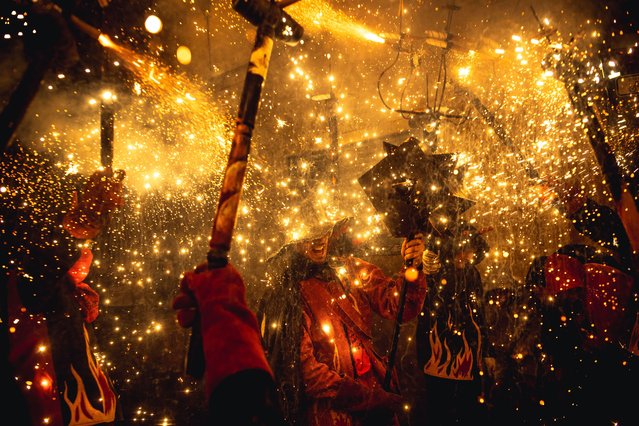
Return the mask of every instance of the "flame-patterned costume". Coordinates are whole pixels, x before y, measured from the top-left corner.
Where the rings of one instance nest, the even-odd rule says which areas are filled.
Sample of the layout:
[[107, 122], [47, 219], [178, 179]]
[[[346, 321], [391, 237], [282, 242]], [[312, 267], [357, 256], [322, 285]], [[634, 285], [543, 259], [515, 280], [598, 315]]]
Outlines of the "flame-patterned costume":
[[424, 307], [418, 318], [416, 337], [418, 364], [427, 377], [426, 392], [436, 397], [433, 404], [426, 403], [426, 415], [437, 424], [437, 419], [465, 411], [470, 413], [481, 393], [481, 385], [479, 373], [482, 368], [482, 360], [486, 346], [482, 307], [483, 293], [481, 279], [478, 271], [473, 265], [459, 270], [451, 264], [443, 266], [439, 273], [427, 277], [428, 293]]
[[[419, 368], [424, 372], [424, 392], [418, 396], [414, 413], [417, 425], [426, 421], [430, 424], [437, 425], [469, 421], [480, 422], [481, 406], [478, 401], [482, 393], [482, 384], [480, 374], [483, 369], [483, 358], [488, 356], [483, 308], [483, 288], [480, 274], [475, 265], [483, 259], [488, 248], [479, 231], [469, 225], [463, 224], [453, 231], [448, 244], [439, 252], [443, 267], [437, 272], [427, 276], [428, 292], [422, 311], [419, 316], [416, 332], [416, 348]], [[465, 250], [475, 252], [474, 263], [466, 262], [458, 263], [455, 256]]]
[[119, 416], [118, 399], [111, 382], [94, 354], [95, 345], [90, 324], [97, 317], [99, 296], [85, 281], [89, 273], [93, 256], [89, 247], [77, 248], [84, 241], [75, 239], [61, 224], [67, 212], [69, 196], [79, 182], [71, 182], [56, 174], [56, 169], [45, 159], [18, 147], [0, 163], [3, 204], [0, 214], [1, 230], [0, 249], [3, 354], [2, 358], [3, 378], [9, 390], [9, 403], [13, 405], [15, 424], [80, 425], [112, 424]]
[[[86, 260], [86, 252], [63, 276], [53, 280], [32, 278], [31, 274], [36, 271], [27, 269], [9, 271], [6, 277], [7, 301], [7, 319], [10, 326], [8, 338], [9, 348], [8, 359], [17, 385], [22, 391], [26, 400], [32, 424], [67, 425], [92, 425], [112, 422], [116, 419], [117, 397], [112, 384], [92, 352], [91, 341], [92, 329], [87, 325], [97, 317], [97, 294], [84, 282], [76, 283], [72, 275], [74, 267]], [[43, 257], [48, 255], [38, 251]]]
[[[477, 375], [483, 340], [480, 324], [481, 320], [479, 312], [483, 293], [479, 274], [476, 269], [470, 268], [459, 270], [450, 269], [440, 276], [429, 279], [431, 295], [427, 298], [428, 308], [419, 319], [419, 332], [418, 330], [420, 353], [419, 358], [425, 374], [446, 379], [471, 381]], [[424, 341], [423, 335], [427, 337], [428, 341]]]

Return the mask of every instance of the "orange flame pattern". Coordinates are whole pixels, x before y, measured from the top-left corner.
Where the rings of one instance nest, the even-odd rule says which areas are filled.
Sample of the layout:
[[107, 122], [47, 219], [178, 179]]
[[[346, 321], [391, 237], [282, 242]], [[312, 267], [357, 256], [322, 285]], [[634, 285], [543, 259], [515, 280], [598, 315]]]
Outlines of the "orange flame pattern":
[[71, 418], [69, 422], [69, 426], [76, 425], [91, 425], [106, 422], [111, 422], [115, 420], [116, 408], [116, 397], [107, 378], [97, 364], [90, 350], [88, 334], [86, 328], [84, 327], [86, 354], [90, 370], [97, 383], [100, 390], [100, 399], [102, 406], [97, 408], [93, 406], [86, 392], [83, 380], [73, 367], [70, 368], [77, 383], [77, 392], [72, 401], [69, 396], [67, 383], [64, 384], [64, 399], [71, 413]]
[[636, 316], [634, 327], [633, 327], [630, 340], [629, 348], [629, 352], [635, 355], [639, 355], [639, 312]]
[[[447, 379], [460, 380], [474, 380], [473, 369], [475, 361], [475, 357], [466, 337], [466, 331], [461, 332], [461, 339], [463, 343], [463, 347], [454, 355], [451, 351], [445, 338], [442, 342], [439, 334], [436, 320], [429, 333], [429, 337], [431, 352], [430, 358], [426, 363], [423, 370], [425, 374]], [[481, 337], [479, 337], [477, 355], [477, 359], [479, 359], [481, 344]], [[471, 317], [474, 326], [479, 332], [479, 327]], [[451, 324], [449, 323], [449, 329]]]

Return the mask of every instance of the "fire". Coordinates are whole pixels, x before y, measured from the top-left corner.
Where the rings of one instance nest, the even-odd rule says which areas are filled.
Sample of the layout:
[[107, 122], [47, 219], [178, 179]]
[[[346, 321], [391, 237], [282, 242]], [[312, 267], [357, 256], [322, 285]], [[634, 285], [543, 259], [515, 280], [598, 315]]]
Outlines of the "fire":
[[377, 43], [385, 43], [385, 39], [362, 25], [357, 23], [349, 16], [345, 13], [334, 9], [326, 0], [306, 0], [292, 5], [287, 9], [296, 20], [305, 28], [317, 28], [329, 32], [335, 36], [350, 39], [353, 35], [357, 35], [363, 39]]
[[385, 43], [385, 39], [382, 37], [378, 35], [361, 28], [359, 28], [358, 31], [360, 34], [364, 39], [378, 43]]
[[111, 40], [109, 36], [105, 34], [100, 34], [98, 38], [99, 43], [103, 46], [109, 48], [113, 48], [116, 46], [115, 45]]
[[[118, 58], [118, 64], [130, 71], [134, 82], [134, 93], [141, 98], [132, 103], [127, 103], [126, 96], [118, 107], [116, 117], [120, 130], [115, 145], [117, 167], [127, 170], [126, 186], [142, 192], [152, 189], [172, 187], [174, 176], [187, 183], [206, 176], [213, 171], [222, 170], [227, 161], [232, 133], [232, 118], [215, 105], [208, 89], [193, 79], [175, 73], [167, 66], [149, 55], [137, 52], [113, 40], [107, 34], [99, 34], [97, 38], [100, 44]], [[154, 135], [153, 126], [141, 131], [136, 125], [127, 125], [134, 116], [135, 123], [144, 122], [165, 126], [176, 117], [185, 117], [179, 124], [180, 129], [168, 145]], [[171, 170], [153, 178], [151, 182], [147, 181], [150, 168], [167, 170], [167, 166]], [[145, 108], [147, 98], [153, 100], [154, 108]], [[81, 129], [81, 137], [94, 138], [93, 134], [86, 137], [87, 130]], [[247, 180], [251, 182], [253, 170], [248, 170]], [[85, 164], [80, 164], [80, 169], [86, 168]], [[179, 162], [173, 160], [179, 158]]]

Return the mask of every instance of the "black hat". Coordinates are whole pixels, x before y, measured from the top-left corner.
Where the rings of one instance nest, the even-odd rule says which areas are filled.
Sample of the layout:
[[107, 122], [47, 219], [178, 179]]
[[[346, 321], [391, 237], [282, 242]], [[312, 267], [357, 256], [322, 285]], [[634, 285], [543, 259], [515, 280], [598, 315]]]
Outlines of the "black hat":
[[388, 155], [357, 179], [378, 213], [383, 215], [384, 222], [394, 237], [407, 237], [417, 231], [426, 232], [432, 225], [432, 220], [436, 216], [436, 221], [455, 222], [460, 214], [472, 206], [475, 202], [453, 195], [449, 181], [456, 163], [455, 154], [426, 155], [422, 150], [417, 139], [409, 138], [398, 147], [385, 142], [384, 149]]

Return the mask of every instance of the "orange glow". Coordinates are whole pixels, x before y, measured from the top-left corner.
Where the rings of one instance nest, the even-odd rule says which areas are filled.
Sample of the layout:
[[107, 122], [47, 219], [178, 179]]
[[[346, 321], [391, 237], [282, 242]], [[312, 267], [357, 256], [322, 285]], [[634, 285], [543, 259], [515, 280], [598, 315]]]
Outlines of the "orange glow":
[[33, 383], [40, 387], [42, 391], [48, 394], [52, 392], [53, 388], [53, 381], [51, 377], [48, 373], [41, 370], [37, 370], [35, 374]]
[[415, 268], [413, 267], [409, 267], [405, 272], [405, 278], [408, 282], [412, 282], [416, 281], [419, 275], [419, 271]]
[[379, 35], [353, 20], [353, 18], [342, 12], [335, 9], [325, 0], [306, 0], [294, 4], [287, 8], [293, 18], [299, 22], [305, 28], [316, 28], [320, 30], [326, 31], [338, 37], [343, 37], [349, 39], [355, 35], [360, 37], [361, 39], [381, 44], [385, 43], [385, 39]]
[[40, 386], [45, 390], [50, 390], [52, 384], [51, 381], [45, 378], [44, 378], [40, 380]]
[[115, 45], [111, 40], [109, 36], [105, 34], [100, 34], [98, 38], [99, 43], [103, 46], [108, 48], [112, 48], [116, 46]]

